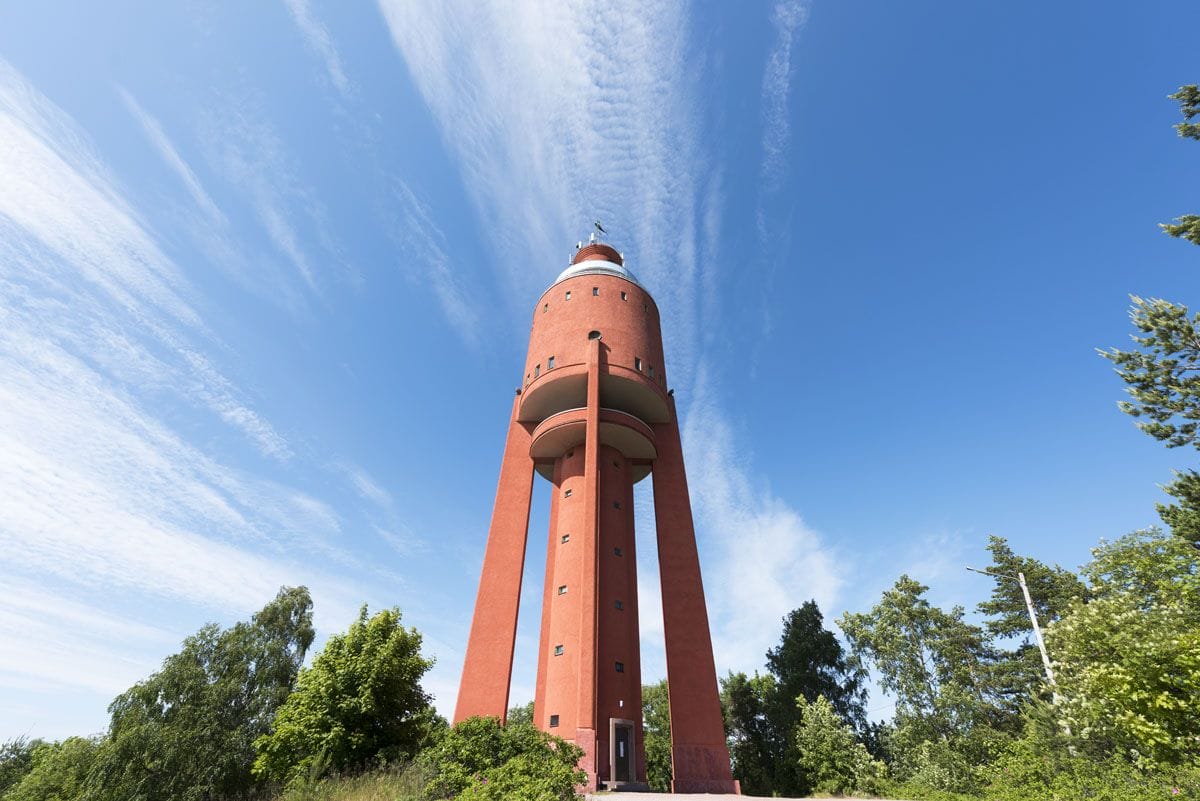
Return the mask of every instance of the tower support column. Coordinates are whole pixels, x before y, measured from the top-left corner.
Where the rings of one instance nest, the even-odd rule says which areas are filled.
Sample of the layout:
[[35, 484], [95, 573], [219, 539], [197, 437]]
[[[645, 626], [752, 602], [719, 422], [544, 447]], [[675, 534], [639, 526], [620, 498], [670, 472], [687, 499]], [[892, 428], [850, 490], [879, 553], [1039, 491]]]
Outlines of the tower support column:
[[662, 595], [672, 743], [673, 793], [735, 793], [741, 791], [732, 776], [721, 712], [711, 640], [674, 400], [670, 401], [670, 422], [654, 425], [658, 456], [653, 465], [653, 487]]
[[532, 427], [517, 421], [520, 395], [514, 401], [465, 659], [454, 718], [454, 723], [473, 716], [493, 716], [506, 720], [531, 499], [534, 466], [530, 453]]

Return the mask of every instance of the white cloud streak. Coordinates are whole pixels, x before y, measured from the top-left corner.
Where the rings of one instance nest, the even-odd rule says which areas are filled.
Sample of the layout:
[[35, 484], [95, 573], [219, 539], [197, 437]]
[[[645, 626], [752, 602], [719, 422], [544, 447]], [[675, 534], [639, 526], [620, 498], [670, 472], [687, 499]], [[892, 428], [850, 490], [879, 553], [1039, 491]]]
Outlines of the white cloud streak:
[[118, 87], [118, 93], [122, 101], [130, 113], [139, 124], [147, 138], [160, 157], [177, 176], [190, 194], [196, 205], [204, 214], [211, 224], [225, 226], [228, 221], [204, 188], [193, 170], [180, 154], [177, 148], [164, 131], [159, 121], [143, 109], [134, 96], [123, 87]]
[[785, 163], [790, 131], [788, 116], [788, 97], [793, 70], [792, 51], [795, 37], [807, 21], [809, 13], [809, 3], [805, 0], [782, 0], [774, 6], [771, 22], [777, 38], [767, 59], [762, 84], [763, 133], [762, 138], [763, 158], [761, 168], [761, 177], [766, 190], [771, 191], [778, 188], [782, 169]]
[[400, 263], [410, 267], [409, 277], [415, 281], [428, 282], [454, 332], [468, 345], [477, 345], [479, 341], [479, 318], [469, 299], [467, 290], [447, 255], [445, 237], [426, 204], [421, 201], [404, 182], [396, 180], [394, 186], [389, 211], [385, 213], [388, 224], [388, 233], [401, 250]]
[[342, 62], [327, 28], [313, 13], [308, 0], [284, 0], [287, 9], [307, 45], [323, 62], [330, 81], [339, 93], [346, 98], [351, 94], [351, 86], [343, 67]]
[[827, 616], [834, 610], [844, 579], [837, 567], [834, 553], [789, 505], [755, 482], [739, 455], [740, 451], [732, 428], [708, 396], [702, 374], [697, 401], [693, 403], [683, 432], [692, 502], [701, 527], [713, 534], [706, 543], [705, 582], [714, 635], [714, 648], [719, 668], [749, 671], [763, 668], [765, 651], [778, 642], [783, 616], [812, 598]]

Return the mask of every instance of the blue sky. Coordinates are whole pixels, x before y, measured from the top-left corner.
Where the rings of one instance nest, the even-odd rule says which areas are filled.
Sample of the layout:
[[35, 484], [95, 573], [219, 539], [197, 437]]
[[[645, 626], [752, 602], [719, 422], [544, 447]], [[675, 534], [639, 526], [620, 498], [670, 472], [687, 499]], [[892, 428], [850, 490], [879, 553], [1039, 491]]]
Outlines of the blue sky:
[[[1196, 3], [593, 3], [321, 3], [304, 0], [245, 3], [20, 3], [0, 5], [0, 739], [101, 731], [109, 699], [155, 667], [203, 622], [244, 619], [287, 583], [311, 587], [321, 638], [346, 627], [360, 605], [400, 606], [438, 660], [427, 682], [444, 714], [452, 710], [513, 388], [519, 384], [531, 308], [597, 218], [662, 307], [669, 368], [680, 408], [719, 671], [759, 669], [787, 611], [815, 597], [829, 618], [868, 606], [903, 571], [928, 584], [936, 602], [974, 606], [990, 589], [961, 565], [982, 562], [986, 534], [1005, 535], [1019, 552], [1077, 567], [1098, 540], [1153, 523], [1159, 485], [1194, 457], [1158, 447], [1115, 409], [1122, 387], [1093, 349], [1126, 343], [1128, 293], [1193, 300], [1198, 250], [1159, 234], [1155, 225], [1200, 205], [1200, 150], [1171, 131], [1179, 111], [1164, 95], [1200, 77]], [[537, 482], [512, 701], [531, 698], [548, 492]], [[664, 675], [653, 548], [639, 548], [645, 678]], [[644, 542], [654, 526], [644, 482], [637, 517]]]

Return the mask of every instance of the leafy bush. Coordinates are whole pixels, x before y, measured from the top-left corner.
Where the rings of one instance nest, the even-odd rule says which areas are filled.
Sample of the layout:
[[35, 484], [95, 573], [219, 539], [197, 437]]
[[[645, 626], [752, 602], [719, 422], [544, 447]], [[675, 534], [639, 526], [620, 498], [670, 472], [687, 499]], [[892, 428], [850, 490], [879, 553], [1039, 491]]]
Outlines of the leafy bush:
[[253, 743], [258, 755], [253, 767], [254, 775], [288, 783], [315, 778], [327, 770], [338, 773], [387, 762], [408, 761], [428, 740], [436, 718], [419, 681], [434, 662], [420, 656], [421, 636], [415, 629], [402, 627], [399, 609], [384, 610], [368, 619], [366, 605], [345, 635], [331, 637], [311, 667], [301, 671], [296, 688], [276, 714], [271, 733], [260, 737]]
[[575, 786], [586, 780], [586, 774], [575, 766], [583, 755], [582, 749], [559, 738], [539, 730], [529, 724], [502, 726], [497, 718], [475, 717], [461, 722], [443, 734], [437, 744], [423, 752], [419, 762], [432, 776], [423, 793], [428, 800], [454, 798], [475, 801], [561, 801], [575, 798]]
[[802, 695], [797, 700], [800, 720], [795, 729], [795, 739], [800, 767], [817, 793], [845, 794], [856, 792], [876, 793], [886, 774], [885, 764], [873, 759], [863, 744], [857, 741], [853, 731], [824, 696], [820, 694], [814, 702], [807, 702]]

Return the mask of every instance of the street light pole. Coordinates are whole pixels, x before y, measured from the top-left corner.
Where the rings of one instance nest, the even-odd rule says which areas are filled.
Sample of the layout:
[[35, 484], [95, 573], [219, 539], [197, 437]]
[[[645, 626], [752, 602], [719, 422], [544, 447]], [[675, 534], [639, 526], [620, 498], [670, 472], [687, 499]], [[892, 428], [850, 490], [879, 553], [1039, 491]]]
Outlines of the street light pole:
[[[1019, 572], [1015, 575], [995, 573], [966, 566], [966, 570], [998, 578], [1016, 579], [1020, 585], [1036, 641], [1041, 657], [1048, 684], [1051, 688], [1053, 704], [1057, 707], [1060, 703], [1061, 699], [1057, 689], [1057, 684], [1032, 601], [1023, 572]], [[1072, 737], [1071, 726], [1064, 720], [1060, 722], [1064, 732], [1068, 737]], [[1068, 745], [1071, 755], [1075, 754], [1074, 745]]]
[[967, 566], [966, 569], [973, 572], [998, 578], [1016, 579], [1020, 585], [1034, 634], [1036, 643], [1039, 649], [1046, 677], [1053, 694], [1055, 703], [1058, 703], [1057, 685], [1050, 660], [1045, 645], [1025, 578], [1023, 573], [1019, 572], [1014, 576], [1010, 574], [1002, 574]]
[[1052, 689], [1056, 704], [1058, 701], [1057, 686], [1053, 671], [1032, 601], [1023, 572], [1017, 572], [1017, 578], [1023, 594], [1035, 637], [1036, 643], [1039, 649], [1048, 683]]

